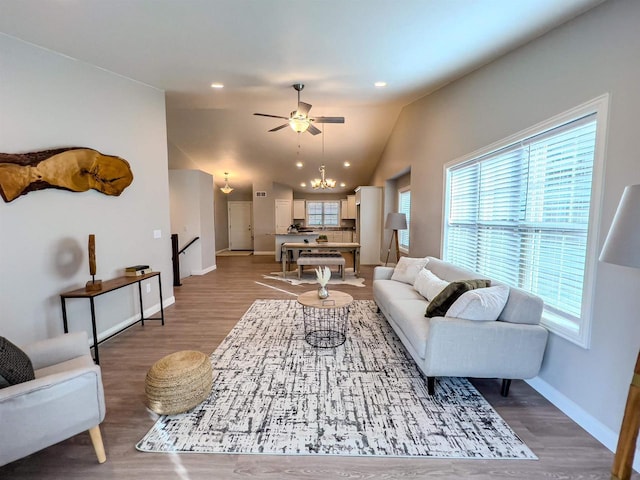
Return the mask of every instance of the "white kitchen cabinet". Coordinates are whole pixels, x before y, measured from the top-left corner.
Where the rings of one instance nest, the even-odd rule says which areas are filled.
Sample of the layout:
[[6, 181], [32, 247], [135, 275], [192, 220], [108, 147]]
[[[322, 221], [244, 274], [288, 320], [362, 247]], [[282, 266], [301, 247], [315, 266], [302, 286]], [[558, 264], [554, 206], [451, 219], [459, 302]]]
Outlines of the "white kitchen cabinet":
[[361, 264], [370, 265], [379, 265], [381, 256], [382, 214], [382, 188], [374, 186], [361, 186], [356, 189], [356, 234], [355, 241], [360, 243], [360, 260]]
[[356, 195], [350, 195], [345, 199], [341, 200], [341, 219], [356, 219]]
[[294, 200], [293, 203], [293, 218], [296, 220], [304, 220], [306, 217], [306, 204], [305, 200]]

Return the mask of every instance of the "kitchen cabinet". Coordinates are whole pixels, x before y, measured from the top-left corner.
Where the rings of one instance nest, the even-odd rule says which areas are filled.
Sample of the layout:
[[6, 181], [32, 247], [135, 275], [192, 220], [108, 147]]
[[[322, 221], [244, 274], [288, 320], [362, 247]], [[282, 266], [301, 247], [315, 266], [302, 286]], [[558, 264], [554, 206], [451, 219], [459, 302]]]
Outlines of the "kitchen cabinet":
[[381, 256], [382, 214], [382, 188], [374, 186], [361, 186], [356, 189], [355, 201], [356, 203], [356, 236], [355, 241], [361, 244], [360, 255], [361, 264], [370, 265], [379, 265]]
[[341, 219], [356, 219], [356, 195], [350, 195], [345, 199], [341, 200]]
[[294, 200], [293, 203], [293, 219], [298, 220], [304, 220], [306, 217], [306, 204], [305, 200]]

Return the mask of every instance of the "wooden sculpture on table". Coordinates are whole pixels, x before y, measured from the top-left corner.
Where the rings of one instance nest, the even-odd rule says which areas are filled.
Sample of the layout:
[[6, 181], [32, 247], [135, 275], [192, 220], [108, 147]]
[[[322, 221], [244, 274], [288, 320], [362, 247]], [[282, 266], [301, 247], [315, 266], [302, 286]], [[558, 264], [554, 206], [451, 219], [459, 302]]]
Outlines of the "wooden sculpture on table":
[[129, 163], [120, 157], [102, 154], [94, 149], [75, 147], [20, 154], [0, 153], [0, 194], [6, 203], [32, 191], [50, 188], [56, 188], [79, 192], [93, 189], [108, 195], [118, 196], [134, 179]]
[[95, 280], [96, 268], [95, 243], [95, 235], [90, 233], [88, 241], [89, 264], [90, 274], [92, 277], [91, 281], [87, 282], [86, 287], [86, 291], [98, 291], [102, 289], [102, 280]]

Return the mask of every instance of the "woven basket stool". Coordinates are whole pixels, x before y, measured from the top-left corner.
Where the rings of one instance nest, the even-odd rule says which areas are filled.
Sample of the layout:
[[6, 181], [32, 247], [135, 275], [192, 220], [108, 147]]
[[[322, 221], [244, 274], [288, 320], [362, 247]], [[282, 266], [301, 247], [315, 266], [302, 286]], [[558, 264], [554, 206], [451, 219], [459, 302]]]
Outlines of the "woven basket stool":
[[147, 398], [147, 406], [156, 413], [166, 415], [171, 415], [188, 411], [203, 401], [211, 393], [213, 375], [210, 359], [204, 354], [197, 351], [180, 351], [164, 357], [155, 363], [147, 373], [145, 383], [145, 391]]

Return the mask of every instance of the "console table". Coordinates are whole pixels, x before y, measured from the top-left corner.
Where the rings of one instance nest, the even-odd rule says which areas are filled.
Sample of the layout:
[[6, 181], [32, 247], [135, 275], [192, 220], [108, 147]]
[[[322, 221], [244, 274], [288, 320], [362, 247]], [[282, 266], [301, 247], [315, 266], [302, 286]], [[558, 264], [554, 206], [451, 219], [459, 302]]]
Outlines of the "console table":
[[[164, 317], [162, 293], [161, 279], [160, 272], [152, 272], [138, 276], [123, 276], [102, 282], [102, 289], [97, 291], [87, 291], [84, 287], [71, 291], [60, 294], [62, 310], [64, 333], [68, 333], [68, 326], [66, 308], [66, 300], [72, 298], [86, 298], [90, 300], [91, 318], [93, 337], [94, 359], [97, 365], [99, 362], [99, 356], [98, 345], [128, 328], [140, 322], [144, 326], [144, 320], [160, 320], [164, 326]], [[138, 284], [139, 301], [141, 318], [129, 325], [108, 336], [100, 341], [98, 341], [97, 334], [94, 298], [133, 284]], [[145, 318], [143, 306], [141, 282], [157, 276], [160, 302], [160, 317], [153, 317]]]

